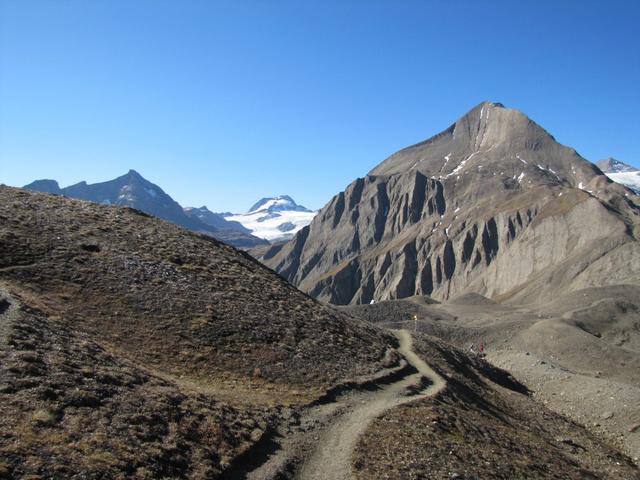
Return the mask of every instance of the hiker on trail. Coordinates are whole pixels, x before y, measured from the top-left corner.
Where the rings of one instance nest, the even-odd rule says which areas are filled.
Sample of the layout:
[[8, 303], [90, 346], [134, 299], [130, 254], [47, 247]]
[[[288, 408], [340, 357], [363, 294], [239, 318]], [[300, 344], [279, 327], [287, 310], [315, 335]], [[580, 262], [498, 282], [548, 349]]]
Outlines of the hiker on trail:
[[482, 358], [486, 357], [486, 354], [484, 348], [484, 343], [481, 339], [479, 346], [479, 350], [478, 355]]
[[475, 346], [474, 343], [471, 343], [469, 347], [469, 349], [470, 353], [475, 355], [476, 354], [475, 350]]

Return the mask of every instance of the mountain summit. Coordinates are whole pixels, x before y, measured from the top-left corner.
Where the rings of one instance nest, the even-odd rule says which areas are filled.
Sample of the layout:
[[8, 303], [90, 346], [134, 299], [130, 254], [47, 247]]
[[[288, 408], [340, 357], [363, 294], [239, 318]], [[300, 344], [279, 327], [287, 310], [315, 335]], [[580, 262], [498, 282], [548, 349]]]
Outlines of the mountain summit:
[[297, 204], [289, 195], [282, 195], [280, 196], [263, 198], [257, 202], [249, 209], [249, 213], [261, 211], [275, 212], [282, 211], [291, 211], [310, 212], [312, 211], [303, 206]]
[[507, 173], [520, 184], [527, 186], [541, 184], [585, 184], [597, 173], [590, 163], [575, 161], [581, 158], [576, 152], [557, 143], [549, 133], [518, 110], [505, 108], [501, 103], [483, 102], [476, 106], [447, 129], [425, 141], [401, 150], [388, 158], [370, 172], [370, 176], [390, 175], [414, 171], [452, 183], [465, 183], [473, 171], [473, 177], [497, 176], [501, 182]]
[[308, 228], [304, 228], [284, 247], [272, 247], [261, 259], [311, 296], [337, 304], [352, 304], [426, 294], [442, 300], [471, 291], [497, 300], [514, 299], [537, 301], [585, 286], [640, 281], [640, 200], [611, 181], [573, 149], [560, 145], [551, 135], [521, 112], [497, 103], [482, 102], [445, 130], [425, 141], [396, 152], [334, 197], [318, 214]]

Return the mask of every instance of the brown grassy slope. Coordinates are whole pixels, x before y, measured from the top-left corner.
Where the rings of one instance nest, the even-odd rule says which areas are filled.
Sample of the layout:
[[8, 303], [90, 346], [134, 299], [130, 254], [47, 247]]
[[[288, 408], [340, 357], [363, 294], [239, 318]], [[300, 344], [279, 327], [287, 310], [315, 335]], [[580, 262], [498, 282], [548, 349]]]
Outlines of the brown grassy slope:
[[240, 411], [205, 396], [183, 391], [174, 383], [157, 378], [128, 361], [111, 355], [86, 335], [72, 331], [60, 322], [51, 321], [36, 310], [11, 302], [0, 292], [2, 300], [0, 354], [0, 478], [82, 478], [86, 479], [153, 478], [216, 478], [235, 456], [243, 452], [264, 433], [269, 418], [256, 411]]
[[419, 335], [414, 344], [416, 350], [448, 383], [441, 395], [404, 405], [389, 411], [375, 421], [360, 440], [353, 460], [357, 480], [382, 479], [513, 479], [517, 478], [566, 480], [571, 479], [640, 479], [640, 473], [630, 459], [574, 423], [548, 410], [526, 396], [493, 383], [490, 379], [506, 386], [514, 386], [512, 380], [501, 371], [469, 357], [438, 340]]
[[131, 209], [105, 206], [2, 186], [0, 190], [0, 278], [30, 304], [72, 328], [89, 334], [115, 351], [158, 371], [214, 387], [223, 380], [252, 377], [286, 386], [323, 387], [342, 378], [365, 374], [377, 369], [386, 349], [394, 340], [387, 334], [327, 308], [303, 294], [247, 255], [210, 238], [189, 232]]

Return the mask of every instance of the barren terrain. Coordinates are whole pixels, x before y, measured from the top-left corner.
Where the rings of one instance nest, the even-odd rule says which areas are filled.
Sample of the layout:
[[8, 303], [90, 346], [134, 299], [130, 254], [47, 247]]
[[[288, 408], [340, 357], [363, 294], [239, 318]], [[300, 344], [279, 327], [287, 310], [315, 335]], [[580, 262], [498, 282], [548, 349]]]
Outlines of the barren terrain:
[[444, 304], [434, 304], [426, 297], [421, 297], [346, 308], [350, 312], [377, 323], [395, 327], [413, 327], [412, 315], [418, 316], [417, 330], [445, 339], [468, 351], [471, 344], [484, 343], [488, 361], [507, 370], [529, 387], [538, 401], [578, 422], [622, 448], [638, 462], [640, 455], [640, 317], [640, 287], [624, 286], [584, 289], [543, 305], [516, 306], [496, 303], [478, 295], [465, 295]]

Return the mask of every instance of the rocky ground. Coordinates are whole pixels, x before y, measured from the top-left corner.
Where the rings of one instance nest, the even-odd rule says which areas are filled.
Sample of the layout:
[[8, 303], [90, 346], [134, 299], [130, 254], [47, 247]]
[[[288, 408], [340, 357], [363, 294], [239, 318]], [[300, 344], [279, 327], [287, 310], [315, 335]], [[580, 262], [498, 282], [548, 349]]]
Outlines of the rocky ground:
[[418, 316], [417, 329], [451, 342], [468, 351], [470, 343], [484, 342], [488, 361], [510, 372], [531, 390], [534, 398], [554, 411], [567, 416], [628, 453], [636, 462], [640, 461], [640, 356], [638, 348], [640, 319], [639, 308], [640, 289], [632, 285], [579, 291], [544, 305], [515, 306], [497, 303], [477, 295], [466, 295], [445, 304], [435, 304], [425, 296], [364, 306], [346, 307], [347, 311], [379, 324], [413, 327], [412, 315]]
[[278, 422], [292, 414], [287, 405], [307, 404], [337, 383], [377, 372], [386, 365], [388, 348], [397, 342], [392, 335], [326, 307], [301, 293], [247, 255], [206, 236], [195, 234], [131, 209], [106, 206], [0, 186], [0, 357], [0, 478], [172, 478], [217, 478]]
[[639, 479], [640, 472], [630, 459], [571, 421], [542, 407], [529, 397], [516, 390], [524, 390], [504, 373], [475, 358], [471, 358], [433, 338], [418, 336], [414, 346], [420, 356], [443, 377], [447, 385], [441, 394], [410, 403], [389, 411], [374, 422], [360, 441], [354, 459], [357, 479], [399, 478], [460, 479], [511, 479], [516, 478], [539, 479]]

